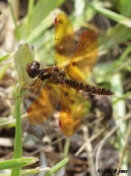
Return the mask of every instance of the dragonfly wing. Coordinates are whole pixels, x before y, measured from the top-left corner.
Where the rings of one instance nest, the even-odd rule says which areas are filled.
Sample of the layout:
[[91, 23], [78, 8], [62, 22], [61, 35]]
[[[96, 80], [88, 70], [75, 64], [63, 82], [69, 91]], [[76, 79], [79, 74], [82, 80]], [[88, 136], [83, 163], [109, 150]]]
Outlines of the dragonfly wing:
[[43, 122], [47, 120], [54, 112], [57, 108], [60, 102], [60, 91], [59, 87], [54, 84], [48, 82], [46, 83], [45, 83], [43, 87], [42, 87], [38, 96], [30, 106], [27, 113], [28, 114], [27, 116], [32, 125], [38, 124]]
[[58, 67], [59, 70], [62, 70], [69, 61], [71, 57], [74, 52], [75, 46], [76, 46], [75, 43], [73, 27], [71, 22], [65, 13], [59, 13], [55, 19], [54, 23], [55, 41], [55, 66]]
[[72, 57], [69, 63], [66, 67], [65, 69], [68, 76], [70, 78], [74, 80], [79, 81], [85, 83], [87, 83], [87, 78], [89, 78], [91, 72], [96, 62], [98, 55], [98, 44], [97, 33], [91, 30], [86, 30], [88, 31], [85, 31], [81, 34], [79, 42], [75, 52]]
[[63, 135], [69, 136], [73, 135], [78, 129], [81, 123], [81, 122], [87, 113], [89, 108], [88, 102], [86, 101], [80, 92], [73, 88], [68, 87], [67, 85], [63, 85], [62, 90], [62, 96], [61, 107], [60, 114], [59, 125], [61, 129], [61, 131], [65, 134]]

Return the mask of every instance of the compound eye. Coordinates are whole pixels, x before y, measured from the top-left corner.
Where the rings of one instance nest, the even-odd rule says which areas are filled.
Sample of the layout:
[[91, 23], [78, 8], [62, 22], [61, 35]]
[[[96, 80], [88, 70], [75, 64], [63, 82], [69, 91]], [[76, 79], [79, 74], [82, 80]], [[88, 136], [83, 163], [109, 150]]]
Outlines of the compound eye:
[[31, 63], [32, 67], [33, 65], [35, 69], [38, 70], [39, 70], [40, 66], [40, 63], [38, 61], [34, 61]]
[[26, 69], [26, 70], [30, 77], [34, 78], [35, 77], [39, 74], [40, 69], [40, 65], [39, 62], [35, 61], [34, 61], [31, 63], [27, 64]]

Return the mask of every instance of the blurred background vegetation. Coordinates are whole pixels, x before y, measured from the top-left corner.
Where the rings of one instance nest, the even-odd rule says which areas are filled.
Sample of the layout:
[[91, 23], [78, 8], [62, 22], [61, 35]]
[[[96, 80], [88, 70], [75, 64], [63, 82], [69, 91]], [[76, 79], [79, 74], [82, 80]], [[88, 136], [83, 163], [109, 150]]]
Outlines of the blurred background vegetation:
[[[124, 176], [130, 175], [131, 171], [130, 149], [131, 133], [130, 119], [131, 115], [131, 4], [130, 0], [68, 0], [16, 0], [0, 0], [0, 159], [1, 163], [0, 170], [0, 175], [18, 175], [22, 174], [33, 175], [45, 175], [54, 175], [79, 175], [94, 176], [98, 174], [97, 168], [105, 169], [110, 168], [128, 170], [128, 173], [124, 173]], [[99, 56], [97, 64], [93, 72], [93, 81], [97, 84], [114, 91], [115, 95], [110, 98], [99, 96], [88, 96], [91, 107], [90, 112], [85, 119], [80, 131], [69, 139], [63, 136], [56, 127], [53, 120], [47, 124], [42, 128], [41, 126], [35, 127], [24, 121], [23, 132], [21, 129], [22, 124], [20, 119], [22, 113], [19, 107], [24, 106], [22, 101], [20, 102], [18, 97], [21, 97], [19, 89], [19, 85], [20, 77], [28, 78], [25, 72], [25, 67], [27, 63], [34, 59], [40, 61], [45, 66], [54, 65], [54, 33], [53, 22], [55, 17], [60, 11], [64, 11], [72, 21], [75, 31], [80, 32], [85, 29], [89, 28], [98, 32], [99, 36]], [[114, 173], [101, 174], [101, 175], [112, 176], [117, 175]], [[30, 167], [26, 165], [36, 162], [35, 156], [39, 161]], [[32, 156], [33, 158], [22, 158]], [[21, 170], [24, 165], [25, 169]], [[14, 117], [17, 117], [15, 122]], [[4, 163], [5, 159], [8, 162]]]

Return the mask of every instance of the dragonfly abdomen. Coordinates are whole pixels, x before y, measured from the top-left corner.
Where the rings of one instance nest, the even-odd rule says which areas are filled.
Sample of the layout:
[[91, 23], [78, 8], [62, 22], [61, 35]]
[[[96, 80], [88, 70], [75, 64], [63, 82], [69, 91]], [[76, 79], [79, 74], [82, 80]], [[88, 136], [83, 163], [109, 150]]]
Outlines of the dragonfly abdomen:
[[65, 79], [65, 83], [70, 86], [78, 90], [82, 90], [84, 85], [83, 84], [83, 83], [78, 82], [74, 80]]
[[78, 90], [81, 90], [89, 93], [92, 94], [107, 95], [112, 95], [115, 94], [111, 91], [107, 89], [99, 87], [93, 86], [88, 84], [86, 85], [82, 83], [78, 82], [74, 80], [65, 79], [65, 83], [70, 86]]
[[103, 88], [94, 86], [87, 84], [87, 85], [83, 87], [83, 91], [88, 92], [92, 94], [106, 95], [113, 95], [114, 93], [110, 90]]

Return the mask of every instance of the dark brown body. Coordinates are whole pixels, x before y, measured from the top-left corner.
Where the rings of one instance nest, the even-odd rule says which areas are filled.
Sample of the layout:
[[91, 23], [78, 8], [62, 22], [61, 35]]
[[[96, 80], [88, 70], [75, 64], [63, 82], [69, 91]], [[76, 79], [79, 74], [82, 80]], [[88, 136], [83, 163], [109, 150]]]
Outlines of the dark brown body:
[[115, 94], [111, 91], [110, 90], [99, 87], [94, 86], [87, 84], [86, 85], [77, 81], [73, 80], [67, 79], [64, 73], [59, 72], [59, 70], [55, 67], [51, 67], [46, 69], [42, 69], [40, 68], [40, 64], [37, 62], [35, 61], [27, 65], [26, 69], [30, 77], [31, 76], [33, 78], [37, 76], [38, 76], [38, 78], [44, 81], [44, 80], [49, 79], [50, 79], [51, 82], [58, 84], [66, 84], [78, 90], [83, 90], [81, 91], [87, 92], [91, 94], [107, 95], [111, 95]]

